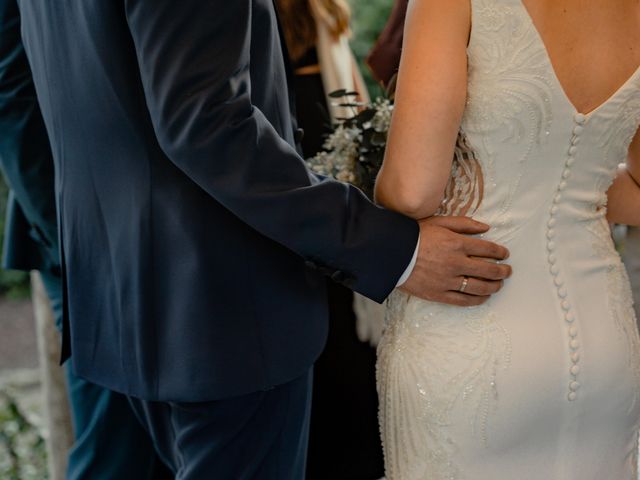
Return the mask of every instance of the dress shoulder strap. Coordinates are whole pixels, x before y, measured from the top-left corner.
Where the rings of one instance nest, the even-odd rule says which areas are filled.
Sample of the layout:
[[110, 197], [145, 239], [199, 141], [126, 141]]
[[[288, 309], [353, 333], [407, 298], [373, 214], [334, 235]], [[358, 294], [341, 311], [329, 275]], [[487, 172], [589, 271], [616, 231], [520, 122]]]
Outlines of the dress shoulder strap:
[[516, 9], [522, 8], [521, 0], [470, 0], [472, 16], [472, 21], [470, 43], [476, 43], [480, 40], [478, 37], [485, 37], [488, 32], [494, 41], [496, 35], [503, 29], [505, 34], [509, 33], [503, 28]]

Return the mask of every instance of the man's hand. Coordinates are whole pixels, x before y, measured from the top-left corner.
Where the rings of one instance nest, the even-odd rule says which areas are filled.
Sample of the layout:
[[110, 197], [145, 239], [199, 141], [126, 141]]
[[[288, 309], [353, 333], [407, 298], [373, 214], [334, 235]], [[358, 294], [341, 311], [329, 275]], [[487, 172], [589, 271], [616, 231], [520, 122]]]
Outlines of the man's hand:
[[[495, 263], [490, 260], [502, 261], [510, 256], [508, 250], [502, 246], [469, 236], [484, 233], [489, 230], [489, 226], [465, 217], [432, 217], [420, 222], [421, 238], [416, 265], [410, 277], [400, 288], [409, 294], [431, 301], [460, 306], [474, 306], [482, 304], [502, 288], [503, 280], [511, 276], [511, 266]], [[464, 293], [459, 292], [465, 284]]]

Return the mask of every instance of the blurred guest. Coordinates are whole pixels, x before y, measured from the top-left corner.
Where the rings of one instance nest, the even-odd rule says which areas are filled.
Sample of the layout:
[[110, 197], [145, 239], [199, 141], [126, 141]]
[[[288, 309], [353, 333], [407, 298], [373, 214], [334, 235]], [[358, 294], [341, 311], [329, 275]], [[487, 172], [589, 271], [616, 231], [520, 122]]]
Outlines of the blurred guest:
[[[356, 319], [353, 308], [353, 294], [344, 287], [331, 283], [329, 287], [330, 311], [330, 332], [326, 349], [316, 364], [307, 475], [307, 479], [358, 480], [377, 479], [384, 475], [382, 451], [378, 433], [377, 404], [375, 385], [375, 349], [359, 340], [356, 330]], [[331, 131], [332, 121], [353, 113], [328, 101], [328, 93], [341, 89], [359, 92], [362, 101], [368, 101], [368, 94], [348, 43], [350, 12], [345, 0], [278, 0], [279, 11], [290, 58], [295, 72], [295, 88], [298, 122], [305, 131], [301, 141], [304, 157], [311, 157], [321, 150], [325, 135]]]
[[[46, 131], [37, 101], [31, 76], [28, 72], [27, 59], [20, 40], [20, 17], [16, 0], [0, 0], [0, 133], [0, 166], [11, 189], [8, 209], [7, 232], [4, 248], [4, 267], [19, 270], [39, 270], [53, 308], [57, 327], [61, 329], [64, 294], [59, 255], [54, 182], [54, 165]], [[65, 367], [75, 438], [75, 442], [69, 456], [67, 478], [71, 480], [80, 479], [127, 479], [154, 480], [171, 478], [157, 459], [150, 439], [135, 417], [125, 397], [93, 384], [73, 374], [67, 363]]]
[[400, 61], [404, 32], [404, 25], [408, 4], [408, 0], [395, 0], [394, 6], [389, 19], [384, 29], [370, 53], [367, 59], [367, 63], [371, 70], [376, 80], [386, 87], [389, 87], [397, 73]]
[[349, 46], [349, 29], [350, 11], [345, 0], [278, 0], [279, 11], [291, 62], [295, 71], [295, 83], [298, 119], [304, 122], [304, 136], [302, 140], [303, 154], [308, 157], [314, 155], [321, 150], [325, 135], [331, 130], [333, 119], [353, 114], [350, 109], [343, 108], [329, 101], [328, 94], [341, 89], [359, 92], [362, 101], [369, 101], [368, 92]]

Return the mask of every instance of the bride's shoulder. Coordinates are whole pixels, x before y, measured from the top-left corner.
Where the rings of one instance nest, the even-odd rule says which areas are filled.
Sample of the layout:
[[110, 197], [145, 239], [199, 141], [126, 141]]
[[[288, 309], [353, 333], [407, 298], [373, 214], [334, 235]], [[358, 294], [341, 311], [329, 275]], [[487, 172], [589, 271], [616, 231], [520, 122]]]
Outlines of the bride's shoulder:
[[442, 21], [446, 25], [460, 26], [467, 27], [470, 23], [473, 0], [409, 0], [408, 14], [408, 19], [412, 18], [424, 24], [437, 24], [442, 25]]
[[471, 10], [471, 5], [476, 0], [408, 0], [408, 7], [409, 11], [417, 9], [430, 9], [444, 15], [448, 14], [450, 15]]

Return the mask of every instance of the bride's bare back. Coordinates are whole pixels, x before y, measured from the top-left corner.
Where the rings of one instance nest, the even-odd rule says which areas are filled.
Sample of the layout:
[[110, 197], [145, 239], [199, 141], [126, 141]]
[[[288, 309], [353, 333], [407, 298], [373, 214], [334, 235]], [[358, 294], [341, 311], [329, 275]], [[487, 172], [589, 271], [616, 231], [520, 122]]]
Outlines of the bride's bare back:
[[606, 101], [633, 73], [640, 65], [640, 5], [637, 0], [522, 0], [543, 40], [557, 76], [564, 89], [566, 94], [578, 111], [588, 113]]

